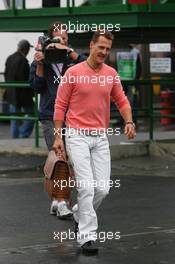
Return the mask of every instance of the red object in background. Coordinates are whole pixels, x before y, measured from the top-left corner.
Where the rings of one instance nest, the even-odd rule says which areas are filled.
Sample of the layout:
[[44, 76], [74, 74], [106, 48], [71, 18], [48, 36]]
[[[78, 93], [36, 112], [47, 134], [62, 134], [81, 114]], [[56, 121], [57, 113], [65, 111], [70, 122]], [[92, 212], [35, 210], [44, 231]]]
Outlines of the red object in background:
[[[146, 4], [150, 1], [148, 0], [128, 0], [128, 3], [131, 4]], [[155, 3], [153, 4], [157, 3], [157, 0], [152, 0], [152, 3]]]
[[[161, 101], [160, 103], [161, 107], [168, 108], [170, 109], [165, 109], [160, 111], [161, 114], [164, 115], [168, 115], [173, 114], [173, 109], [171, 109], [174, 105], [175, 96], [175, 92], [173, 91], [162, 91], [160, 94]], [[167, 125], [173, 123], [174, 123], [174, 119], [173, 118], [163, 117], [162, 117], [160, 121], [162, 125]]]

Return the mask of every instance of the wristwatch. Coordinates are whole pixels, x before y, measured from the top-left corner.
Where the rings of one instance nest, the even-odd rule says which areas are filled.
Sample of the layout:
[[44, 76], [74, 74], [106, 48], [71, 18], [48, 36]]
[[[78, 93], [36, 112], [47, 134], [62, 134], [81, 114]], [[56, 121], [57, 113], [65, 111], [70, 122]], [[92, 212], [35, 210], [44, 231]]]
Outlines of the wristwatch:
[[125, 125], [130, 124], [135, 128], [136, 126], [134, 122], [133, 121], [129, 121], [125, 123]]
[[67, 53], [69, 56], [73, 51], [74, 53], [74, 49], [70, 48], [68, 52]]

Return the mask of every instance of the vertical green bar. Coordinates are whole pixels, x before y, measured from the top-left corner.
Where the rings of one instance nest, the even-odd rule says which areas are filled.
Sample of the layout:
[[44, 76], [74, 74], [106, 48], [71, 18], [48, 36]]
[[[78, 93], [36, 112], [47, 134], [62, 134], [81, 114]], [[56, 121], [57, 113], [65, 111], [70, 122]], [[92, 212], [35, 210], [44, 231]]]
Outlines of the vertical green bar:
[[72, 9], [71, 7], [71, 3], [69, 2], [72, 0], [67, 0], [67, 6], [69, 15], [70, 14]]
[[12, 0], [12, 8], [14, 15], [15, 13], [16, 7], [15, 0]]
[[26, 0], [23, 0], [22, 3], [22, 8], [25, 9], [26, 7]]
[[75, 0], [72, 0], [72, 7], [75, 7]]
[[67, 8], [70, 8], [70, 0], [67, 0]]
[[154, 122], [153, 113], [153, 89], [151, 84], [150, 83], [149, 90], [149, 120], [150, 118], [149, 127], [149, 140], [151, 140], [152, 142], [153, 138], [153, 120]]
[[151, 11], [152, 7], [152, 0], [148, 0], [148, 11]]
[[129, 9], [130, 5], [128, 1], [129, 0], [125, 0], [125, 2], [121, 2], [126, 6], [127, 10], [128, 12], [130, 8]]
[[38, 96], [36, 92], [35, 94], [35, 103], [34, 107], [35, 113], [35, 119], [36, 117], [35, 122], [35, 147], [38, 148], [39, 146], [39, 127], [38, 112]]

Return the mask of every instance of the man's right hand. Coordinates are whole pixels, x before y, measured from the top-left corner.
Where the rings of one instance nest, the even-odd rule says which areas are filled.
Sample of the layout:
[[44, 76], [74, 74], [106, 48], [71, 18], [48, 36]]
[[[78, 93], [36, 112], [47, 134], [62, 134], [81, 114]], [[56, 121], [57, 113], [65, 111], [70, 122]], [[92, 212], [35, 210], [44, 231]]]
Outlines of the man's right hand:
[[34, 56], [34, 59], [38, 62], [42, 62], [43, 58], [44, 60], [44, 55], [41, 51], [37, 51]]
[[44, 69], [43, 64], [44, 56], [43, 52], [39, 51], [37, 51], [34, 56], [34, 60], [37, 62], [36, 75], [40, 77], [44, 77]]
[[65, 153], [64, 144], [62, 138], [58, 137], [56, 137], [53, 145], [52, 148], [55, 152], [56, 154], [61, 150], [62, 155], [63, 153], [64, 159], [66, 157]]

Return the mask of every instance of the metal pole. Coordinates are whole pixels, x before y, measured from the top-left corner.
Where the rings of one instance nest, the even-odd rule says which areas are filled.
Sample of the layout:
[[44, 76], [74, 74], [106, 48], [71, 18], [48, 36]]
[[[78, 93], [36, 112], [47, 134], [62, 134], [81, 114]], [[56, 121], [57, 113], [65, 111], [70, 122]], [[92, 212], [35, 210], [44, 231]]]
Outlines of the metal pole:
[[38, 96], [36, 92], [35, 95], [35, 106], [34, 104], [35, 118], [36, 118], [35, 121], [35, 147], [38, 148], [39, 146], [39, 128], [38, 113]]
[[152, 0], [148, 0], [148, 11], [151, 11], [152, 4]]
[[15, 0], [12, 0], [12, 8], [14, 15], [15, 13], [16, 7]]
[[70, 3], [71, 5], [70, 1], [72, 0], [67, 0], [67, 7], [69, 15], [71, 12], [71, 6]]
[[149, 121], [150, 119], [149, 125], [150, 123], [149, 128], [149, 140], [151, 140], [152, 142], [153, 138], [153, 120], [154, 122], [153, 113], [153, 88], [151, 84], [149, 87], [149, 100], [150, 98], [149, 103]]
[[67, 8], [70, 8], [70, 0], [67, 0]]
[[26, 7], [26, 1], [24, 0], [22, 2], [22, 8], [25, 9]]

